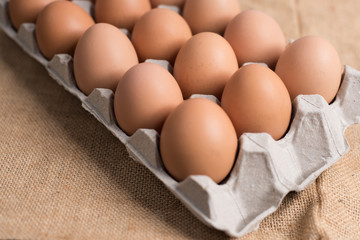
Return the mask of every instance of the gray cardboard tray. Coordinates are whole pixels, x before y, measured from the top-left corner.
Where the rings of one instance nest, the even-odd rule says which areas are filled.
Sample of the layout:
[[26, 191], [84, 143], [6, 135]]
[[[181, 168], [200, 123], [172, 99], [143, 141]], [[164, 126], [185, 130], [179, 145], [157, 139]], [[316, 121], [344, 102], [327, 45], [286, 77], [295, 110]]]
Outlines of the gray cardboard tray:
[[[330, 106], [320, 95], [300, 95], [293, 102], [293, 113], [291, 126], [286, 136], [278, 141], [274, 141], [271, 136], [265, 133], [252, 134], [248, 133], [242, 135], [239, 140], [239, 152], [233, 169], [226, 181], [222, 184], [216, 184], [208, 176], [191, 176], [181, 182], [174, 181], [165, 171], [161, 161], [158, 148], [159, 136], [155, 130], [149, 129], [139, 129], [133, 136], [128, 136], [116, 125], [113, 109], [113, 92], [108, 89], [96, 89], [88, 96], [84, 95], [77, 87], [74, 79], [72, 67], [72, 57], [66, 54], [59, 54], [49, 61], [44, 58], [39, 52], [34, 33], [36, 24], [24, 23], [17, 32], [12, 28], [7, 11], [8, 0], [0, 0], [0, 28], [26, 52], [44, 66], [52, 78], [81, 101], [83, 107], [88, 111], [125, 145], [130, 157], [147, 167], [193, 214], [205, 224], [225, 232], [230, 236], [239, 237], [257, 229], [261, 221], [276, 210], [285, 196], [291, 191], [300, 191], [304, 189], [318, 177], [322, 172], [333, 164], [348, 151], [349, 146], [344, 136], [345, 129], [352, 124], [360, 123], [360, 72], [346, 65], [341, 86], [334, 102]], [[88, 11], [91, 11], [91, 5], [85, 1], [74, 1]], [[169, 63], [163, 61], [154, 61], [170, 70]], [[216, 101], [216, 97], [195, 95], [191, 97], [205, 97]]]

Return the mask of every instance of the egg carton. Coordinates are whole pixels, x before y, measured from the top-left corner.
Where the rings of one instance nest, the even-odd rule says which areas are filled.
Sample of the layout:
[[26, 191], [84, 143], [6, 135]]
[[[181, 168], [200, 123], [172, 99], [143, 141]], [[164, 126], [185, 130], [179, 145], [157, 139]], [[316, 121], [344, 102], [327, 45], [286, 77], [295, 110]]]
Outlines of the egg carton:
[[[223, 184], [217, 184], [207, 176], [190, 176], [183, 181], [177, 182], [166, 173], [160, 157], [159, 148], [159, 134], [153, 129], [139, 129], [132, 136], [128, 136], [116, 125], [113, 108], [113, 100], [114, 94], [111, 90], [99, 88], [94, 90], [89, 96], [84, 95], [77, 87], [74, 79], [72, 57], [66, 54], [57, 54], [49, 61], [40, 54], [35, 37], [35, 25], [31, 23], [23, 23], [17, 33], [11, 26], [7, 11], [8, 0], [0, 0], [0, 28], [31, 56], [43, 65], [53, 79], [81, 101], [83, 108], [88, 111], [125, 145], [130, 157], [146, 167], [199, 219], [207, 225], [222, 231], [231, 236], [239, 237], [257, 229], [261, 221], [276, 210], [285, 196], [291, 191], [301, 191], [314, 181], [322, 172], [333, 164], [348, 151], [349, 146], [344, 136], [345, 129], [350, 125], [360, 122], [360, 72], [346, 65], [340, 89], [334, 102], [330, 105], [319, 95], [300, 95], [293, 102], [292, 122], [288, 132], [282, 139], [276, 141], [269, 135], [265, 133], [245, 133], [240, 137], [238, 154], [232, 171]], [[172, 66], [167, 61], [154, 61], [170, 71]], [[91, 6], [87, 3], [80, 0], [79, 4], [90, 12]], [[218, 102], [214, 96], [203, 96], [195, 95], [191, 97], [205, 97]]]

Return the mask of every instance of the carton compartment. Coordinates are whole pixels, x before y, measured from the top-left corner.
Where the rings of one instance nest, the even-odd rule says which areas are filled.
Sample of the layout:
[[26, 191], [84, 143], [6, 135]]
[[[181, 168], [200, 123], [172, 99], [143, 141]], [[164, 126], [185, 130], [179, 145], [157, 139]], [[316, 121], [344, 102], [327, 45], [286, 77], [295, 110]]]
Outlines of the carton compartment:
[[[68, 91], [80, 100], [84, 109], [88, 111], [125, 145], [131, 158], [147, 167], [193, 214], [206, 224], [224, 232], [231, 236], [239, 237], [256, 229], [262, 220], [276, 210], [287, 193], [291, 191], [301, 191], [316, 179], [322, 172], [333, 164], [348, 151], [349, 146], [344, 136], [345, 129], [352, 124], [360, 123], [360, 72], [346, 65], [342, 83], [334, 102], [330, 106], [320, 95], [300, 95], [293, 102], [293, 118], [291, 126], [284, 138], [276, 142], [267, 133], [247, 133], [242, 135], [239, 140], [239, 150], [236, 161], [231, 173], [224, 183], [216, 184], [208, 176], [191, 176], [181, 182], [177, 182], [168, 175], [164, 169], [159, 152], [159, 134], [153, 129], [139, 129], [133, 136], [128, 136], [116, 125], [113, 109], [113, 92], [108, 89], [97, 88], [87, 97], [77, 88], [73, 73], [72, 56], [65, 54], [58, 54], [48, 62], [39, 52], [35, 37], [35, 24], [29, 23], [24, 23], [17, 32], [12, 28], [7, 11], [8, 0], [0, 0], [0, 28], [31, 56], [43, 65], [47, 70], [50, 76]], [[172, 73], [172, 67], [167, 61], [159, 60], [147, 60], [157, 63]], [[91, 13], [92, 7], [90, 2], [82, 1], [73, 1]], [[191, 97], [205, 97], [219, 103], [215, 96], [194, 95]]]

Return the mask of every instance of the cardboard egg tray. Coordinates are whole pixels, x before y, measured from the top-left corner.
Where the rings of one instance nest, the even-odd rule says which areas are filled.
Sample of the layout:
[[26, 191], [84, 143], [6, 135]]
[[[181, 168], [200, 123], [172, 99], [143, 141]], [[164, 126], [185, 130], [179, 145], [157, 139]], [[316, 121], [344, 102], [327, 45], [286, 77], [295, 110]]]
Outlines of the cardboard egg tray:
[[[301, 191], [314, 181], [322, 172], [333, 164], [348, 151], [349, 146], [344, 136], [344, 131], [349, 125], [360, 122], [360, 72], [346, 65], [341, 86], [334, 102], [330, 106], [320, 95], [306, 95], [298, 96], [293, 102], [293, 113], [291, 126], [285, 137], [278, 141], [274, 141], [271, 136], [265, 133], [252, 134], [248, 133], [242, 135], [239, 140], [239, 150], [235, 164], [229, 176], [223, 184], [216, 184], [208, 176], [191, 176], [181, 182], [174, 181], [165, 171], [159, 155], [159, 134], [153, 129], [139, 129], [133, 136], [128, 136], [116, 125], [113, 109], [113, 92], [108, 89], [96, 89], [88, 96], [84, 95], [77, 87], [74, 79], [72, 67], [72, 57], [66, 54], [59, 54], [49, 61], [42, 56], [38, 49], [35, 37], [35, 24], [29, 23], [24, 23], [17, 32], [12, 28], [7, 11], [8, 0], [0, 0], [0, 26], [7, 35], [11, 38], [31, 56], [43, 65], [53, 79], [81, 101], [83, 107], [88, 111], [125, 145], [130, 157], [147, 167], [196, 217], [206, 224], [224, 232], [231, 236], [238, 237], [257, 229], [261, 221], [276, 210], [285, 196], [291, 191]], [[91, 8], [90, 2], [82, 1], [74, 1], [89, 12]], [[155, 61], [170, 70], [171, 66], [165, 61]], [[217, 101], [213, 96], [196, 96], [192, 97], [206, 97]]]

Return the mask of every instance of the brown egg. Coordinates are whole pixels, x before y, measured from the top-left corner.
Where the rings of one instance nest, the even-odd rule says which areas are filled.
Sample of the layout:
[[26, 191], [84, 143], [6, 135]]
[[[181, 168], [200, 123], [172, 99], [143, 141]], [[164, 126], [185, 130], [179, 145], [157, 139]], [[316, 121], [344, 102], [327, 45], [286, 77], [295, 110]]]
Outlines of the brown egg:
[[73, 55], [77, 42], [85, 31], [95, 23], [89, 14], [79, 6], [72, 2], [66, 1], [56, 1], [46, 6], [40, 13], [36, 22], [36, 37], [40, 51], [47, 59], [51, 59], [56, 54], [65, 53]]
[[82, 36], [77, 45], [74, 56], [74, 73], [77, 84], [81, 91], [88, 95], [96, 88], [107, 88], [115, 91], [118, 83], [122, 78], [126, 71], [139, 62], [134, 48], [127, 36], [119, 29], [112, 25], [105, 23], [98, 23], [89, 28]]
[[185, 2], [183, 11], [183, 15], [185, 19], [189, 24], [193, 34], [196, 34], [202, 32], [213, 32], [223, 34], [226, 27], [233, 17], [235, 17], [240, 11], [238, 0], [191, 0]]
[[221, 101], [221, 105], [232, 121], [235, 127], [238, 136], [246, 132], [254, 133], [265, 132], [269, 134], [276, 140], [280, 139], [284, 134], [289, 126], [291, 114], [291, 103], [289, 94], [285, 86], [279, 77], [270, 69], [264, 66], [257, 64], [251, 64], [242, 67], [233, 75], [225, 87]]
[[114, 108], [116, 119], [119, 125], [124, 132], [129, 135], [134, 134], [136, 130], [143, 128], [154, 129], [160, 133], [163, 123], [172, 110], [176, 108], [183, 100], [180, 88], [171, 74], [164, 68], [154, 63], [141, 63], [128, 70], [119, 83], [116, 90], [114, 98]]
[[285, 37], [280, 27], [272, 17], [262, 12], [254, 10], [247, 10], [239, 14], [230, 22], [225, 31], [224, 37], [230, 44], [234, 50], [238, 60], [239, 66], [247, 62], [256, 62], [265, 63], [273, 70], [279, 57], [284, 50], [286, 45]]
[[55, 1], [62, 1], [60, 0], [10, 0], [8, 3], [9, 16], [13, 25], [14, 26], [16, 30], [18, 30], [21, 24], [24, 23], [35, 23], [38, 15], [43, 8], [48, 4]]
[[297, 96], [301, 94], [320, 94], [329, 103], [335, 98], [341, 81], [342, 69], [342, 65], [338, 54], [334, 47], [327, 41], [321, 37], [313, 36], [308, 36], [299, 39], [289, 45], [281, 56], [276, 66], [276, 72], [284, 82], [290, 94], [292, 100]]
[[158, 59], [167, 60], [171, 63], [173, 63], [179, 50], [192, 35], [189, 27], [185, 20], [177, 13], [171, 10], [163, 8], [157, 8], [148, 12], [141, 17], [135, 25], [132, 34], [132, 41], [139, 57], [140, 61], [144, 61], [147, 59]]
[[151, 9], [151, 5], [149, 0], [99, 0], [101, 1], [96, 1], [94, 10], [96, 22], [102, 22], [109, 23], [119, 28], [124, 28], [132, 31], [133, 27], [138, 19], [146, 12]]
[[182, 8], [185, 2], [185, 0], [150, 0], [151, 4], [153, 8], [157, 7], [159, 5], [172, 5], [177, 6], [181, 8]]
[[185, 98], [189, 98], [193, 94], [213, 94], [220, 100], [224, 86], [231, 76], [238, 68], [236, 57], [229, 43], [221, 36], [215, 33], [207, 32], [200, 33], [190, 38], [180, 50], [175, 61], [174, 68], [174, 77], [178, 82]]
[[223, 110], [215, 103], [207, 99], [198, 98], [194, 98], [185, 101], [181, 104], [169, 115], [164, 124], [160, 139], [160, 151], [163, 163], [166, 169], [172, 177], [179, 181], [186, 179], [190, 175], [208, 175], [214, 182], [219, 183], [228, 175], [231, 170], [235, 160], [238, 142], [235, 130], [229, 118]]

